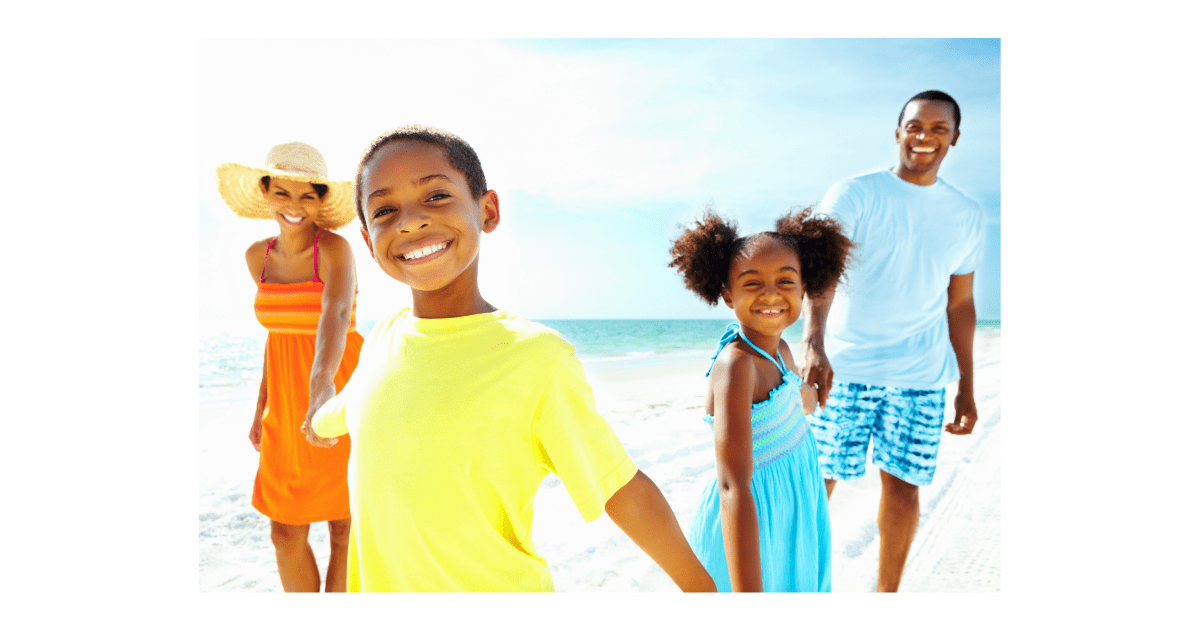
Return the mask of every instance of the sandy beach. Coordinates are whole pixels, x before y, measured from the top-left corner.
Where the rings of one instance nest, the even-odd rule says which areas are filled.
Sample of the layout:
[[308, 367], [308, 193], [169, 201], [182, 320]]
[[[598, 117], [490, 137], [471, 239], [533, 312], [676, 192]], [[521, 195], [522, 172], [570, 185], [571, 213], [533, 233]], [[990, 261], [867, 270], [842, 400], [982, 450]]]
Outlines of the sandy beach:
[[[921, 516], [900, 592], [1000, 592], [1001, 544], [1000, 332], [992, 329], [977, 332], [975, 344], [975, 380], [979, 421], [972, 436], [943, 435], [934, 482], [921, 490]], [[247, 439], [257, 389], [257, 385], [213, 389], [201, 393], [199, 437], [199, 591], [204, 592], [282, 592], [269, 535], [269, 521], [249, 505], [258, 456]], [[662, 489], [686, 532], [696, 502], [715, 469], [711, 432], [702, 421], [707, 360], [589, 374], [599, 411], [609, 420], [634, 461]], [[605, 515], [588, 524], [582, 520], [558, 479], [548, 475], [536, 499], [534, 533], [537, 551], [548, 561], [558, 592], [675, 592], [677, 588]], [[879, 543], [876, 522], [880, 484], [878, 469], [869, 464], [864, 479], [839, 483], [830, 505], [833, 536], [833, 592], [874, 591]], [[328, 557], [328, 536], [324, 524], [313, 524], [309, 539], [323, 573]], [[953, 401], [954, 386], [950, 386], [946, 400]]]

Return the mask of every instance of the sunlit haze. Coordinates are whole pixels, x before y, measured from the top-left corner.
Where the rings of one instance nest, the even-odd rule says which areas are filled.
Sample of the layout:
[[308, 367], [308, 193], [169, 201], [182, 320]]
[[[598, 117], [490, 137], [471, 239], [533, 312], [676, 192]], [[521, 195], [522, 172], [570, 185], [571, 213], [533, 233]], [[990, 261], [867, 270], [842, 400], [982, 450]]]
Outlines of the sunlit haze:
[[[940, 177], [983, 205], [989, 223], [985, 262], [975, 275], [978, 318], [1000, 320], [1000, 40], [888, 40], [336, 40], [202, 41], [200, 49], [200, 320], [253, 325], [254, 284], [242, 256], [250, 242], [279, 232], [274, 222], [235, 217], [216, 192], [214, 169], [227, 160], [259, 167], [271, 145], [298, 140], [320, 149], [334, 179], [352, 179], [361, 152], [374, 137], [396, 125], [429, 124], [460, 135], [475, 147], [502, 209], [499, 229], [483, 237], [480, 280], [482, 294], [493, 304], [532, 319], [607, 318], [717, 318], [731, 315], [725, 307], [710, 308], [690, 293], [667, 263], [670, 240], [710, 202], [745, 231], [765, 230], [792, 206], [815, 204], [836, 180], [895, 165], [898, 152], [893, 135], [901, 105], [920, 90], [939, 89], [957, 98], [963, 112], [962, 137], [941, 166]], [[359, 283], [358, 319], [376, 320], [411, 302], [408, 288], [384, 275], [372, 261], [354, 223], [338, 231], [354, 245]], [[306, 63], [281, 66], [276, 59], [304, 59]]]

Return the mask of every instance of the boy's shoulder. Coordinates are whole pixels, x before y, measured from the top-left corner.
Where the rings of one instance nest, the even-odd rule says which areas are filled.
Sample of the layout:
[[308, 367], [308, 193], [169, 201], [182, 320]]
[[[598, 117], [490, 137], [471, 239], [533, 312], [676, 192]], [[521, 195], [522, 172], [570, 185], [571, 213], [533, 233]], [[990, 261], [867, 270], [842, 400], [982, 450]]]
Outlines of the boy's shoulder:
[[379, 322], [372, 331], [371, 337], [394, 339], [402, 343], [409, 333], [415, 333], [422, 341], [444, 342], [456, 345], [465, 343], [469, 346], [491, 347], [502, 346], [510, 350], [558, 357], [561, 353], [574, 350], [573, 346], [556, 330], [503, 310], [461, 318], [456, 322], [449, 320], [423, 320], [412, 317], [411, 309], [407, 308]]
[[573, 347], [558, 331], [543, 324], [531, 321], [521, 316], [508, 313], [496, 321], [512, 338], [512, 343], [526, 346], [542, 348], [551, 352], [574, 351]]

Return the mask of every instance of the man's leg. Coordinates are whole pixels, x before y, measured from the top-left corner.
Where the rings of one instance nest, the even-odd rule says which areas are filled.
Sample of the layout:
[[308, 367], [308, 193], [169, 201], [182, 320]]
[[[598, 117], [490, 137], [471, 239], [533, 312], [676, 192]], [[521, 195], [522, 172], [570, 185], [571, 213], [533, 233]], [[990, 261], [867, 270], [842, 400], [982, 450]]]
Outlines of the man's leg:
[[866, 454], [872, 425], [876, 422], [877, 411], [881, 399], [872, 391], [878, 388], [860, 384], [835, 381], [829, 395], [826, 409], [819, 409], [807, 418], [818, 449], [818, 459], [829, 500], [838, 479], [857, 479], [865, 473]]
[[878, 516], [878, 526], [880, 534], [880, 547], [877, 592], [894, 592], [898, 590], [908, 554], [915, 535], [919, 518], [919, 488], [881, 470], [882, 491]]
[[877, 523], [880, 534], [880, 550], [877, 592], [894, 592], [898, 589], [920, 516], [919, 486], [931, 484], [936, 467], [936, 461], [945, 408], [945, 389], [929, 390], [889, 388], [881, 394], [884, 400], [878, 422], [873, 431], [874, 447], [873, 463], [880, 468], [882, 489]]

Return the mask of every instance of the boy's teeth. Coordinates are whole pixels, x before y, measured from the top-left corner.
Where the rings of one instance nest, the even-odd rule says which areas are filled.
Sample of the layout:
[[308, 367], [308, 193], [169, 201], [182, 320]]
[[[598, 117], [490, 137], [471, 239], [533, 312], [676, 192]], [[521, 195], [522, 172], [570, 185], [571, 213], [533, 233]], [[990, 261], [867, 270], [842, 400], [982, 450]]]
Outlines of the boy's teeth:
[[408, 253], [403, 257], [407, 260], [424, 257], [442, 249], [445, 247], [445, 243], [428, 246]]
[[930, 153], [934, 152], [934, 149], [932, 148], [914, 147], [912, 150], [915, 152]]

